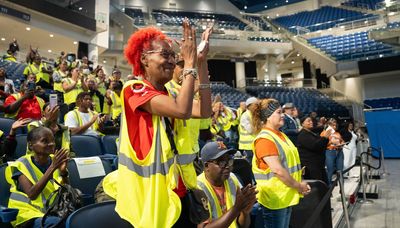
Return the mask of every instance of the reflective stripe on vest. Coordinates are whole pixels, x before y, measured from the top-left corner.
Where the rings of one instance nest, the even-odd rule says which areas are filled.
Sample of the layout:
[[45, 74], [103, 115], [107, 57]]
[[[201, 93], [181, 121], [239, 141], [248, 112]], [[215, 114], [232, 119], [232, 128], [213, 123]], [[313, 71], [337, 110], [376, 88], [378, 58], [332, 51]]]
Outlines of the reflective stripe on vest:
[[[209, 210], [211, 214], [211, 220], [215, 220], [219, 218], [223, 215], [222, 209], [217, 196], [214, 190], [211, 185], [206, 178], [204, 172], [198, 177], [198, 181], [197, 183], [200, 188], [204, 191], [209, 201]], [[232, 208], [235, 202], [236, 196], [236, 191], [238, 186], [239, 185], [234, 182], [233, 178], [235, 178], [233, 174], [232, 173], [228, 179], [224, 181], [225, 196], [226, 210], [227, 211]], [[229, 227], [233, 228], [237, 227], [236, 220], [236, 218]]]
[[113, 91], [111, 91], [110, 95], [112, 102], [111, 110], [112, 114], [112, 119], [117, 119], [118, 117], [121, 113], [121, 98]]

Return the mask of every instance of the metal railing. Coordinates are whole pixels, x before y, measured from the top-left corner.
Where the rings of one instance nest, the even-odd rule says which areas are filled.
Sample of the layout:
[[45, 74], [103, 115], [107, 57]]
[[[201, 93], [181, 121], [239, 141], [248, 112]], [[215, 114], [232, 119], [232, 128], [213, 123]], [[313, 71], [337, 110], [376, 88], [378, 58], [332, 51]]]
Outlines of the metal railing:
[[377, 21], [381, 18], [377, 15], [375, 15], [364, 19], [354, 20], [337, 24], [335, 27], [338, 28], [343, 28], [346, 30], [350, 30], [365, 27], [376, 25], [377, 25]]

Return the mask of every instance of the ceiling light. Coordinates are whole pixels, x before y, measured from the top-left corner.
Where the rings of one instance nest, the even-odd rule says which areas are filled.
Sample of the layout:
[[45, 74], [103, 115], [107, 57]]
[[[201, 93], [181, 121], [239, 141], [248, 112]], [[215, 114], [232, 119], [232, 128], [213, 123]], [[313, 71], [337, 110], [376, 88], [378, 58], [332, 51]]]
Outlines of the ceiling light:
[[30, 27], [26, 27], [26, 30], [29, 31], [32, 29]]
[[296, 62], [293, 60], [292, 59], [291, 64], [294, 64]]
[[247, 6], [244, 6], [244, 9], [247, 9]]
[[79, 43], [76, 41], [73, 42], [74, 46], [75, 45]]
[[279, 17], [279, 14], [276, 14], [276, 17]]
[[106, 59], [103, 59], [102, 63], [103, 61], [103, 64], [105, 64], [107, 63]]
[[79, 7], [78, 10], [80, 11], [84, 8], [81, 7]]
[[1, 41], [5, 41], [5, 38], [3, 37], [2, 36]]
[[297, 56], [298, 57], [301, 55], [298, 53]]
[[384, 55], [383, 54], [379, 54], [379, 56], [381, 59]]
[[290, 1], [286, 0], [286, 4], [287, 3]]
[[49, 35], [51, 38], [55, 36], [52, 34]]
[[51, 53], [53, 51], [49, 49], [48, 52]]
[[267, 4], [266, 6], [265, 4], [264, 8], [268, 8]]

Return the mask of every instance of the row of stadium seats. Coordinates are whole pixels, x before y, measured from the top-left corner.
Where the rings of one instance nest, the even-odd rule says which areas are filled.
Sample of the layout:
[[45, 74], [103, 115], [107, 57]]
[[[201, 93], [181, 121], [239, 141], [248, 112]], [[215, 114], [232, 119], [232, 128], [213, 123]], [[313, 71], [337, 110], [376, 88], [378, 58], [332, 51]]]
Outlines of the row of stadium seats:
[[261, 29], [259, 30], [268, 31], [272, 31], [271, 27], [267, 24], [264, 20], [257, 16], [252, 16], [244, 15], [244, 18], [256, 25]]
[[27, 65], [23, 63], [17, 63], [8, 61], [4, 61], [0, 60], [0, 67], [4, 68], [6, 72], [7, 78], [13, 80], [15, 87], [19, 89], [20, 83], [22, 81], [25, 79], [23, 75], [23, 72], [25, 68]]
[[157, 23], [172, 26], [181, 26], [183, 21], [185, 17], [189, 19], [191, 23], [197, 25], [201, 24], [205, 24], [213, 22], [215, 23], [216, 27], [220, 28], [236, 30], [243, 30], [247, 25], [234, 16], [226, 14], [212, 13], [205, 13], [182, 11], [177, 11], [157, 10], [153, 10], [152, 14]]
[[212, 94], [214, 98], [218, 93], [221, 97], [223, 103], [227, 106], [235, 109], [239, 107], [240, 102], [245, 101], [247, 101], [245, 100], [251, 96], [247, 94], [239, 91], [235, 89], [224, 83], [212, 83], [211, 86]]
[[139, 26], [143, 26], [145, 25], [143, 12], [142, 11], [141, 9], [131, 8], [125, 8], [124, 10], [125, 14], [134, 19], [134, 24]]
[[368, 35], [367, 32], [360, 32], [358, 33], [351, 34], [340, 36], [331, 36], [333, 35], [319, 37], [308, 39], [309, 43], [314, 46], [325, 52], [338, 60], [346, 60], [363, 58], [370, 57], [382, 57], [386, 55], [392, 54], [394, 51], [392, 46], [383, 43], [368, 39]]
[[387, 108], [400, 109], [400, 97], [393, 97], [395, 98], [391, 98], [373, 99], [366, 100], [363, 102], [367, 105], [372, 107], [373, 108]]
[[264, 37], [258, 37], [252, 36], [247, 38], [249, 39], [247, 40], [252, 41], [267, 42], [284, 42], [284, 40], [278, 38]]
[[294, 88], [276, 87], [254, 86], [248, 86], [246, 89], [247, 93], [260, 98], [275, 98], [282, 104], [290, 102], [294, 104], [303, 114], [308, 114], [313, 111], [315, 111], [321, 116], [331, 117], [334, 116], [349, 116], [349, 112], [346, 108], [315, 89], [303, 88]]
[[385, 26], [381, 28], [373, 29], [370, 31], [378, 31], [389, 30], [396, 29], [400, 28], [400, 22], [390, 22], [392, 23], [387, 23], [386, 26]]
[[295, 14], [276, 18], [274, 21], [279, 24], [289, 29], [290, 31], [295, 32], [295, 27], [298, 26], [306, 28], [311, 31], [315, 31], [322, 30], [334, 27], [338, 24], [345, 22], [369, 18], [374, 18], [378, 16], [371, 14], [365, 14], [360, 12], [328, 6], [324, 6], [316, 10], [300, 12]]
[[380, 8], [382, 4], [379, 4], [385, 1], [383, 0], [348, 0], [350, 1], [343, 2], [342, 5], [347, 6], [361, 8], [365, 9], [376, 10]]

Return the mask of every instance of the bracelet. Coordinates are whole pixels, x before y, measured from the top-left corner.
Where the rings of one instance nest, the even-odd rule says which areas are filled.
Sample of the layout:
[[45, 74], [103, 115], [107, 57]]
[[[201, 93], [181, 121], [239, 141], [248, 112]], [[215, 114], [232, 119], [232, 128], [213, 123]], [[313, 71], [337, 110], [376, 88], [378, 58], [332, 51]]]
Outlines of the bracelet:
[[193, 68], [186, 68], [188, 69], [184, 69], [182, 73], [182, 74], [185, 79], [187, 75], [193, 75], [191, 76], [195, 79], [197, 79], [198, 75], [197, 69]]
[[211, 88], [211, 84], [210, 83], [206, 83], [204, 84], [199, 84], [199, 89], [210, 89]]

